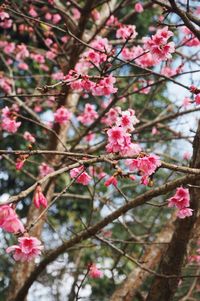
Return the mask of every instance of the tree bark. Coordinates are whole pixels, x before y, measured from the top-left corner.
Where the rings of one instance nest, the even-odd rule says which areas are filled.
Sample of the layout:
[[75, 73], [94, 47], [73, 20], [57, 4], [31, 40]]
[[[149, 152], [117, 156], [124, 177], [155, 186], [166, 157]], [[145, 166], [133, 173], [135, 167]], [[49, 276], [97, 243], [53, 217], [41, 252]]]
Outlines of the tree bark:
[[[193, 216], [183, 219], [177, 219], [176, 224], [175, 230], [170, 244], [165, 254], [163, 254], [161, 262], [159, 268], [159, 273], [166, 275], [181, 275], [181, 270], [187, 250], [187, 246], [189, 241], [196, 222], [198, 217], [200, 200], [199, 188], [191, 187], [190, 189], [191, 207], [194, 211], [193, 212]], [[171, 301], [177, 289], [180, 278], [168, 278], [160, 277], [156, 276], [153, 281], [146, 301]], [[198, 127], [194, 140], [193, 145], [193, 155], [191, 165], [191, 167], [200, 168], [200, 121]], [[200, 186], [200, 179], [194, 181], [194, 185]]]
[[[160, 232], [157, 236], [155, 240], [158, 244], [152, 244], [145, 252], [141, 259], [142, 263], [144, 261], [143, 268], [154, 269], [159, 262], [164, 251], [166, 250], [167, 244], [161, 244], [164, 242], [170, 242], [174, 229], [174, 225], [175, 215], [174, 213], [168, 222], [167, 222], [165, 226]], [[149, 275], [149, 273], [145, 271], [138, 267], [136, 267], [128, 276], [124, 281], [120, 287], [116, 289], [116, 290], [111, 297], [110, 301], [132, 301], [134, 297], [141, 285]]]

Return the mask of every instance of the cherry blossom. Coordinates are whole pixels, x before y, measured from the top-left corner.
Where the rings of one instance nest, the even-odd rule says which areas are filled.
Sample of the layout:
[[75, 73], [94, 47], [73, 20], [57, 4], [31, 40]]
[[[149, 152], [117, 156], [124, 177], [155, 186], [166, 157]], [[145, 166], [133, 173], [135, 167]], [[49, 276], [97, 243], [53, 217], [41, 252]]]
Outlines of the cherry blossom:
[[145, 49], [149, 50], [154, 58], [159, 61], [164, 61], [171, 58], [171, 54], [175, 52], [175, 47], [173, 42], [168, 42], [168, 40], [173, 34], [172, 32], [168, 30], [168, 27], [164, 27], [163, 29], [160, 29], [156, 32], [157, 33], [150, 38], [149, 37], [143, 38]]
[[186, 218], [184, 217], [188, 217], [192, 216], [193, 212], [194, 211], [190, 208], [184, 208], [180, 209], [177, 213], [177, 217], [181, 218], [182, 219]]
[[88, 185], [91, 180], [92, 180], [91, 175], [90, 177], [86, 171], [84, 171], [84, 166], [81, 166], [77, 168], [73, 168], [70, 172], [71, 179], [72, 178], [76, 178], [76, 182], [79, 183], [83, 184], [84, 185]]
[[9, 246], [6, 250], [7, 253], [14, 252], [14, 254], [13, 256], [16, 261], [30, 261], [34, 259], [39, 255], [41, 254], [41, 251], [43, 248], [40, 241], [35, 237], [29, 236], [31, 237], [26, 236], [18, 238], [18, 245], [14, 245], [10, 247]]
[[7, 118], [3, 118], [2, 122], [2, 126], [3, 130], [4, 130], [10, 133], [16, 133], [21, 124], [21, 122], [16, 122], [16, 120], [14, 119]]
[[58, 109], [57, 110], [54, 114], [55, 122], [59, 123], [60, 124], [66, 124], [70, 119], [72, 114], [69, 110], [62, 106], [63, 107], [61, 107]]
[[118, 30], [117, 29], [116, 36], [117, 38], [121, 38], [125, 40], [129, 38], [133, 39], [134, 38], [137, 36], [136, 28], [135, 25], [121, 25]]
[[108, 139], [108, 143], [106, 147], [107, 152], [112, 153], [123, 151], [126, 146], [130, 145], [131, 141], [130, 134], [126, 132], [125, 131], [122, 127], [116, 126], [113, 127], [107, 131]]
[[83, 124], [85, 125], [89, 125], [94, 122], [94, 120], [98, 118], [98, 114], [95, 110], [95, 106], [88, 103], [85, 105], [84, 112], [80, 115], [79, 115], [77, 119]]
[[101, 271], [97, 268], [95, 264], [92, 264], [89, 268], [89, 275], [90, 277], [95, 279], [97, 278], [101, 278], [103, 274], [102, 271]]
[[109, 179], [108, 178], [104, 184], [105, 186], [109, 186], [112, 185], [117, 186], [117, 179], [113, 176], [112, 175]]
[[177, 207], [178, 209], [182, 209], [190, 206], [190, 201], [189, 190], [182, 187], [180, 187], [176, 189], [176, 192], [174, 196], [169, 199], [168, 200], [168, 207]]
[[135, 4], [134, 8], [137, 13], [139, 13], [143, 12], [144, 9], [143, 8], [142, 4], [139, 2]]
[[35, 143], [36, 139], [35, 141], [35, 137], [30, 133], [31, 132], [25, 131], [23, 136], [25, 140], [26, 140], [31, 143]]
[[200, 93], [199, 93], [195, 96], [195, 100], [196, 104], [200, 104]]
[[39, 177], [42, 178], [49, 174], [50, 172], [51, 174], [54, 170], [53, 168], [44, 162], [39, 166]]
[[13, 233], [24, 232], [24, 227], [20, 220], [19, 219], [16, 213], [12, 207], [8, 205], [1, 205], [0, 208], [0, 227], [6, 231], [9, 232]]

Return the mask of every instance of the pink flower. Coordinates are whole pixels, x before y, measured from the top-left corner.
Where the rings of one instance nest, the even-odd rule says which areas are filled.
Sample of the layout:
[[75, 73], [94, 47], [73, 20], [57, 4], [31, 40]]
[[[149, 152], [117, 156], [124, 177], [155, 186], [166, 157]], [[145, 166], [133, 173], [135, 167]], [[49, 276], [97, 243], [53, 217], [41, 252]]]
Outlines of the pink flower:
[[35, 138], [30, 132], [26, 131], [25, 131], [23, 136], [25, 140], [26, 140], [31, 143], [35, 143]]
[[72, 8], [72, 13], [74, 21], [75, 20], [79, 20], [81, 15], [79, 10], [76, 8]]
[[25, 160], [22, 160], [18, 158], [16, 164], [15, 165], [17, 170], [21, 170], [22, 169], [25, 162]]
[[140, 121], [136, 118], [135, 113], [132, 109], [132, 111], [130, 110], [126, 110], [128, 111], [123, 111], [121, 114], [121, 116], [117, 118], [116, 124], [117, 126], [121, 126], [124, 130], [129, 131], [134, 131], [134, 125], [138, 123]]
[[24, 232], [24, 227], [23, 225], [19, 219], [16, 213], [11, 206], [7, 205], [1, 205], [0, 208], [0, 227], [6, 231], [11, 233]]
[[34, 7], [32, 5], [29, 10], [29, 14], [33, 17], [37, 17], [38, 15]]
[[60, 123], [58, 124], [63, 124], [67, 123], [70, 119], [72, 114], [69, 110], [62, 106], [63, 107], [61, 107], [58, 109], [57, 110], [54, 114], [55, 122]]
[[140, 13], [144, 11], [142, 10], [144, 10], [142, 5], [139, 1], [138, 3], [136, 3], [134, 8], [137, 13]]
[[189, 161], [191, 157], [191, 153], [187, 151], [183, 154], [183, 159], [188, 161], [188, 159]]
[[92, 278], [101, 278], [103, 274], [102, 271], [101, 271], [97, 268], [95, 264], [92, 264], [89, 269], [89, 276]]
[[135, 25], [121, 25], [119, 29], [117, 30], [116, 35], [117, 38], [121, 38], [125, 40], [129, 38], [133, 39], [134, 38], [137, 36], [136, 28]]
[[190, 208], [182, 208], [184, 209], [180, 209], [177, 213], [177, 217], [181, 218], [182, 219], [186, 218], [184, 217], [188, 217], [192, 216], [193, 212], [192, 214], [193, 210]]
[[98, 113], [94, 110], [95, 106], [88, 103], [85, 105], [84, 112], [77, 118], [82, 124], [87, 125], [89, 125], [94, 122], [94, 120], [98, 118]]
[[196, 104], [200, 104], [200, 93], [199, 93], [195, 96], [195, 100]]
[[185, 97], [183, 100], [182, 104], [185, 109], [190, 103], [191, 105], [191, 99], [189, 97]]
[[40, 206], [41, 205], [46, 208], [48, 203], [46, 198], [45, 197], [42, 192], [41, 185], [37, 185], [34, 195], [33, 201], [36, 208], [39, 208]]
[[89, 183], [92, 179], [88, 174], [88, 173], [84, 171], [84, 166], [80, 166], [80, 167], [72, 169], [70, 172], [71, 179], [72, 178], [77, 178], [76, 181], [78, 183], [80, 183], [84, 185], [88, 185]]
[[131, 141], [130, 134], [124, 131], [125, 130], [121, 127], [115, 126], [107, 131], [108, 139], [108, 143], [106, 147], [107, 152], [112, 153], [123, 151], [125, 147], [128, 147], [131, 143]]
[[92, 90], [92, 94], [95, 96], [107, 96], [111, 94], [116, 93], [118, 89], [113, 87], [113, 85], [116, 81], [116, 79], [111, 75], [109, 75], [109, 76], [102, 79], [96, 84]]
[[27, 57], [29, 57], [29, 52], [26, 45], [24, 44], [19, 44], [21, 45], [17, 45], [17, 50], [16, 59], [20, 61], [21, 60]]
[[160, 29], [156, 32], [157, 33], [150, 38], [148, 36], [147, 38], [143, 38], [145, 48], [150, 51], [154, 59], [160, 61], [164, 61], [171, 58], [171, 53], [174, 53], [175, 51], [175, 47], [173, 42], [168, 42], [168, 40], [173, 34], [172, 32], [168, 30], [168, 27], [164, 27], [163, 29]]
[[3, 118], [2, 123], [2, 129], [10, 133], [16, 133], [21, 124], [21, 122], [16, 122], [15, 119], [5, 118]]
[[100, 13], [97, 11], [99, 10], [93, 9], [91, 13], [91, 16], [94, 21], [98, 21], [100, 17]]
[[168, 207], [177, 207], [179, 209], [183, 209], [190, 206], [190, 201], [189, 190], [182, 187], [180, 187], [176, 189], [176, 192], [174, 196], [169, 199], [168, 200]]
[[117, 179], [113, 176], [111, 176], [104, 184], [105, 186], [109, 186], [112, 185], [117, 186]]
[[54, 14], [52, 20], [53, 24], [55, 24], [59, 23], [62, 18], [61, 18], [60, 14]]
[[150, 155], [142, 157], [136, 158], [138, 159], [127, 160], [127, 163], [129, 167], [130, 171], [138, 169], [141, 173], [142, 176], [148, 176], [152, 175], [161, 164], [160, 159], [159, 157], [153, 154], [150, 154]]
[[41, 251], [43, 248], [40, 241], [37, 238], [33, 237], [29, 236], [31, 237], [22, 237], [18, 239], [19, 245], [14, 245], [10, 247], [9, 246], [6, 250], [7, 253], [14, 252], [14, 254], [13, 256], [16, 261], [29, 261], [41, 254]]
[[39, 171], [40, 175], [39, 173], [40, 178], [42, 178], [49, 174], [50, 172], [51, 174], [54, 170], [54, 169], [44, 162], [39, 166]]

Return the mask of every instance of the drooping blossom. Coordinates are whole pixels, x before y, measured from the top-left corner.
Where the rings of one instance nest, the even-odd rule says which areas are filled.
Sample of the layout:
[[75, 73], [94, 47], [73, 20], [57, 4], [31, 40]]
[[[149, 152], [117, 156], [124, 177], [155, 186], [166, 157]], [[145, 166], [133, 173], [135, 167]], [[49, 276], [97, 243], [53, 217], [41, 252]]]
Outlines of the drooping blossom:
[[190, 201], [189, 190], [182, 187], [180, 187], [176, 189], [176, 192], [174, 196], [169, 199], [168, 200], [168, 207], [174, 207], [178, 208], [177, 215], [178, 218], [184, 219], [185, 217], [189, 217], [192, 216], [193, 212], [192, 214], [193, 209], [189, 208], [190, 204]]
[[137, 13], [140, 13], [144, 11], [142, 4], [139, 2], [137, 2], [134, 7], [134, 8]]
[[44, 162], [39, 166], [39, 177], [42, 178], [49, 174], [50, 172], [51, 174], [54, 170], [53, 167], [50, 166]]
[[103, 274], [102, 271], [99, 270], [95, 264], [92, 264], [89, 268], [89, 276], [92, 278], [96, 278], [94, 279], [98, 278], [101, 278]]
[[190, 208], [185, 208], [178, 210], [177, 215], [177, 217], [178, 217], [182, 219], [186, 218], [184, 217], [188, 217], [192, 216], [193, 212], [194, 211]]
[[33, 201], [36, 208], [40, 208], [41, 205], [46, 208], [48, 203], [46, 198], [42, 192], [41, 184], [40, 186], [39, 183], [36, 187], [34, 194]]
[[19, 244], [18, 245], [14, 245], [10, 247], [9, 246], [6, 250], [7, 253], [14, 252], [13, 256], [16, 261], [23, 261], [21, 262], [29, 261], [33, 260], [36, 257], [41, 254], [41, 251], [43, 248], [40, 241], [35, 237], [30, 236], [19, 237], [18, 240]]
[[89, 125], [94, 122], [94, 120], [98, 118], [98, 114], [95, 110], [95, 106], [88, 103], [85, 105], [84, 112], [80, 115], [79, 115], [77, 119], [83, 124], [85, 125]]
[[196, 104], [200, 104], [200, 93], [199, 93], [195, 96], [195, 100]]
[[16, 164], [15, 165], [17, 170], [21, 170], [23, 168], [25, 161], [24, 159], [17, 158]]
[[23, 136], [25, 140], [26, 140], [31, 143], [35, 143], [35, 138], [30, 132], [26, 131], [25, 131]]
[[112, 185], [117, 186], [117, 181], [116, 177], [112, 176], [108, 179], [107, 179], [105, 183], [104, 184], [105, 186], [109, 186]]
[[18, 216], [15, 211], [11, 206], [7, 205], [1, 205], [0, 208], [0, 227], [6, 231], [12, 233], [24, 232], [24, 227], [22, 223], [19, 219]]
[[79, 183], [83, 184], [84, 185], [88, 185], [89, 183], [92, 179], [90, 175], [85, 171], [84, 170], [84, 166], [79, 166], [81, 167], [73, 168], [70, 172], [71, 179], [72, 178], [76, 178], [76, 182]]
[[55, 122], [60, 124], [64, 124], [68, 122], [70, 119], [72, 114], [69, 110], [62, 106], [63, 107], [61, 107], [58, 109], [57, 110], [54, 114]]
[[183, 209], [190, 206], [190, 201], [189, 190], [182, 187], [180, 187], [176, 189], [176, 192], [174, 196], [168, 199], [168, 207], [175, 207], [179, 209]]
[[154, 58], [159, 61], [164, 61], [171, 58], [171, 54], [175, 52], [175, 46], [173, 42], [169, 42], [168, 40], [173, 34], [172, 32], [168, 30], [168, 27], [164, 27], [163, 29], [159, 29], [156, 33], [156, 34], [151, 37], [147, 37], [143, 38], [145, 49], [149, 50]]

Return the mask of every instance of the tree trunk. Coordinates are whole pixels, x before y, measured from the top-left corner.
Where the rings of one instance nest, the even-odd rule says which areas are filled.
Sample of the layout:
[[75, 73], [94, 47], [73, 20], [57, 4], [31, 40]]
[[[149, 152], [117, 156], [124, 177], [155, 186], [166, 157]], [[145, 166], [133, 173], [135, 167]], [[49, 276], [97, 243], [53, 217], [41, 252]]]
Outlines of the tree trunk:
[[[186, 255], [187, 247], [190, 237], [195, 226], [197, 220], [200, 203], [200, 199], [199, 188], [191, 187], [190, 189], [191, 207], [194, 211], [193, 212], [193, 216], [188, 218], [182, 219], [177, 219], [176, 224], [175, 230], [170, 244], [165, 254], [163, 254], [162, 260], [159, 267], [159, 273], [166, 275], [180, 275], [185, 255]], [[172, 300], [177, 288], [180, 278], [168, 278], [160, 277], [156, 276], [153, 281], [146, 301], [168, 301]], [[200, 122], [194, 139], [193, 146], [193, 156], [191, 164], [191, 167], [200, 168]], [[200, 179], [194, 181], [194, 185], [200, 186]]]
[[[166, 249], [167, 245], [161, 243], [165, 242], [169, 242], [171, 240], [174, 229], [175, 214], [174, 213], [168, 222], [167, 222], [165, 226], [160, 232], [155, 240], [158, 244], [152, 244], [145, 252], [141, 259], [142, 262], [144, 262], [143, 267], [150, 269], [154, 269], [160, 260], [163, 253]], [[146, 271], [142, 270], [140, 267], [136, 267], [128, 276], [124, 281], [120, 287], [116, 289], [111, 298], [110, 301], [132, 301], [137, 291], [145, 280], [150, 274]]]

